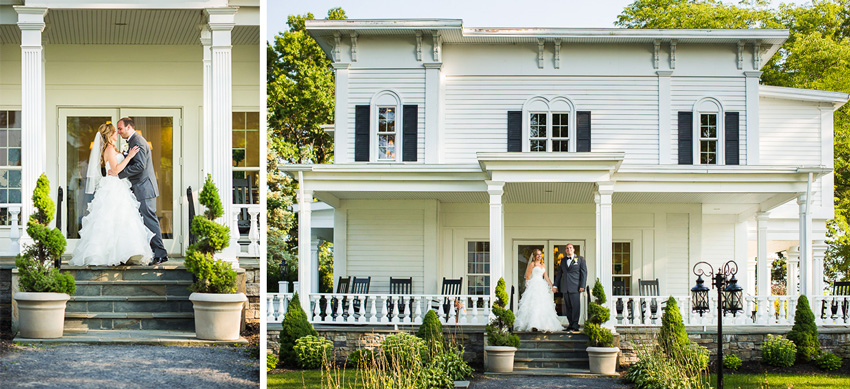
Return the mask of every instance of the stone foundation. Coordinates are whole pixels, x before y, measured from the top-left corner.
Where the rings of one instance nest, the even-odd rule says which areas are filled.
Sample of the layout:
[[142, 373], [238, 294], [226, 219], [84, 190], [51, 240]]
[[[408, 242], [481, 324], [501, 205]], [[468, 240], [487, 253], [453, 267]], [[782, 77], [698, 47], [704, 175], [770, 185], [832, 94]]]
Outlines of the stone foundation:
[[[768, 334], [777, 335], [785, 335], [791, 330], [791, 326], [778, 326], [774, 327], [732, 328], [723, 327], [723, 355], [735, 354], [740, 357], [742, 361], [757, 361], [761, 359], [761, 345], [765, 340]], [[659, 332], [659, 327], [621, 327], [616, 330], [621, 335], [621, 344], [620, 365], [629, 366], [637, 361], [635, 348], [653, 344]], [[831, 352], [843, 358], [850, 358], [850, 326], [834, 327], [819, 327], [819, 338], [824, 352]], [[708, 348], [712, 360], [716, 358], [717, 342], [717, 335], [716, 328], [686, 327], [690, 341]]]
[[14, 335], [12, 331], [12, 270], [14, 263], [8, 266], [4, 263], [0, 263], [0, 338], [5, 339], [11, 339]]
[[245, 293], [248, 298], [247, 307], [245, 313], [246, 322], [251, 323], [260, 323], [260, 303], [261, 299], [260, 292], [260, 284], [261, 278], [259, 265], [255, 261], [247, 262], [240, 261], [240, 266], [245, 270], [246, 280]]

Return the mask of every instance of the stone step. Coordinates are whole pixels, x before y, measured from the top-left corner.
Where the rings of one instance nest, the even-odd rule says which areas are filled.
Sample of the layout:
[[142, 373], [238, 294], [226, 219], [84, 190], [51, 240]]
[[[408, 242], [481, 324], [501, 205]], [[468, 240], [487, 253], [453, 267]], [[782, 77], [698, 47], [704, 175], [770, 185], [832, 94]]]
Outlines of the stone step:
[[586, 378], [609, 377], [619, 377], [619, 375], [609, 376], [598, 374], [591, 374], [588, 368], [519, 368], [515, 366], [513, 372], [509, 373], [495, 373], [487, 372], [486, 375], [503, 376], [515, 375], [520, 376], [554, 376], [563, 377]]
[[570, 341], [579, 341], [586, 342], [589, 338], [582, 333], [572, 332], [555, 332], [551, 333], [535, 332], [519, 332], [515, 333], [519, 336], [521, 341], [528, 340], [547, 340]]
[[552, 358], [544, 359], [524, 358], [514, 357], [514, 367], [519, 369], [528, 368], [589, 368], [589, 363], [587, 358]]
[[519, 349], [534, 349], [549, 348], [567, 350], [584, 350], [587, 346], [587, 340], [521, 340]]
[[107, 281], [130, 280], [185, 280], [192, 281], [194, 276], [184, 268], [175, 266], [163, 268], [146, 266], [121, 266], [117, 267], [111, 267], [69, 268], [62, 268], [69, 273], [78, 281]]
[[547, 359], [545, 360], [558, 359], [587, 359], [588, 355], [585, 348], [579, 349], [571, 350], [559, 349], [518, 349], [514, 356], [517, 358], [538, 360]]
[[195, 333], [190, 331], [146, 330], [104, 330], [70, 331], [66, 330], [62, 338], [52, 339], [30, 339], [18, 337], [14, 339], [16, 342], [27, 343], [54, 344], [93, 344], [97, 345], [114, 344], [148, 345], [171, 346], [212, 346], [247, 345], [248, 341], [244, 338], [232, 341], [211, 341], [198, 339]]
[[194, 318], [192, 312], [117, 312], [65, 312], [65, 325], [66, 331], [96, 330], [109, 330], [113, 329], [132, 330], [165, 330], [194, 331]]
[[101, 312], [106, 313], [113, 312], [117, 313], [136, 312], [193, 312], [193, 306], [186, 296], [72, 296], [70, 301], [67, 303], [66, 312], [85, 312], [92, 313]]
[[189, 280], [117, 280], [115, 281], [76, 281], [76, 291], [75, 296], [187, 296], [192, 293], [187, 289], [193, 282]]

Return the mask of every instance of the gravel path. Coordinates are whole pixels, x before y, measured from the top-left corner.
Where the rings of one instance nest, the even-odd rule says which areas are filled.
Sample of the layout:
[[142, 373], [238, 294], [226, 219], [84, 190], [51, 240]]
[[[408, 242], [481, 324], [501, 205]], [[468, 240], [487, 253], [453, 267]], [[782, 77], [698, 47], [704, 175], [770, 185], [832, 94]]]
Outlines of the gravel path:
[[629, 388], [629, 386], [620, 383], [620, 380], [616, 378], [583, 378], [561, 377], [531, 376], [517, 376], [503, 377], [483, 376], [478, 378], [470, 384], [470, 389], [503, 389], [507, 388], [516, 389], [544, 389], [567, 388], [590, 389]]
[[83, 388], [176, 388], [191, 387], [216, 388], [255, 388], [259, 386], [259, 362], [250, 358], [244, 347], [176, 347], [133, 345], [32, 345], [16, 347], [14, 351], [0, 356], [0, 383], [5, 387], [42, 387]]

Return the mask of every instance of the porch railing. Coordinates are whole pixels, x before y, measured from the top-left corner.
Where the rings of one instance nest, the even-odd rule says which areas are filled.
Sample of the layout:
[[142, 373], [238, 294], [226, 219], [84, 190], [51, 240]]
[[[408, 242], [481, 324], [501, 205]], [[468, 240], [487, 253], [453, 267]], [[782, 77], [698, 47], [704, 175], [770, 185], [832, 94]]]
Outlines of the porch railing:
[[[429, 294], [410, 295], [388, 294], [350, 294], [312, 293], [310, 297], [309, 310], [305, 307], [310, 322], [320, 324], [356, 324], [373, 325], [420, 324], [428, 310], [434, 310], [441, 322], [447, 325], [486, 325], [489, 321], [491, 310], [491, 296], [473, 295], [451, 295]], [[268, 318], [269, 323], [280, 323], [283, 319], [289, 302], [293, 297], [293, 293], [269, 293], [266, 298]]]
[[[236, 247], [244, 247], [246, 256], [253, 257], [260, 257], [261, 239], [265, 235], [260, 233], [260, 222], [259, 218], [261, 214], [262, 208], [260, 204], [233, 204], [231, 219], [231, 246]], [[250, 221], [247, 237], [248, 243], [244, 246], [240, 246], [239, 241], [240, 237], [239, 228], [239, 218], [243, 210], [245, 210]]]

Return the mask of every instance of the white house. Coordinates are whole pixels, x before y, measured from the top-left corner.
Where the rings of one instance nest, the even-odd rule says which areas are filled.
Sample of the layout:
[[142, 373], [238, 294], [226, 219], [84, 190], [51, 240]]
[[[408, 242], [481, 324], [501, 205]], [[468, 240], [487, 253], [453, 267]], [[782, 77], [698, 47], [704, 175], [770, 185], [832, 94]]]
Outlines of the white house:
[[198, 213], [197, 195], [207, 174], [212, 175], [225, 205], [224, 221], [241, 230], [242, 252], [231, 252], [230, 257], [259, 257], [260, 232], [265, 228], [265, 212], [259, 204], [265, 177], [261, 172], [261, 122], [263, 101], [260, 71], [260, 12], [258, 0], [1, 0], [0, 5], [0, 194], [0, 250], [16, 253], [19, 245], [14, 236], [26, 233], [11, 225], [25, 222], [32, 210], [31, 193], [38, 176], [45, 172], [51, 183], [51, 197], [57, 201], [57, 223], [68, 240], [67, 253], [74, 251], [89, 197], [84, 194], [85, 169], [92, 141], [99, 125], [129, 115], [152, 146], [160, 193], [157, 208], [166, 248], [173, 257], [184, 255], [189, 239], [189, 187], [193, 190], [194, 208]]
[[[791, 250], [798, 263], [799, 291], [823, 301], [822, 277], [826, 220], [833, 217], [833, 112], [848, 101], [848, 94], [759, 85], [760, 70], [788, 37], [788, 30], [668, 30], [464, 27], [461, 20], [308, 20], [307, 29], [332, 60], [336, 74], [335, 163], [331, 165], [294, 165], [288, 168], [300, 182], [300, 296], [310, 296], [314, 322], [389, 322], [409, 319], [386, 316], [390, 277], [412, 277], [413, 322], [418, 321], [422, 301], [438, 299], [443, 279], [463, 278], [462, 295], [471, 295], [464, 310], [450, 312], [459, 323], [483, 323], [493, 289], [501, 276], [518, 299], [528, 255], [533, 248], [543, 248], [550, 275], [566, 243], [572, 243], [587, 260], [590, 286], [598, 277], [613, 299], [608, 299], [619, 325], [642, 324], [614, 307], [630, 300], [640, 301], [639, 280], [658, 280], [661, 296], [673, 295], [689, 308], [694, 265], [703, 260], [716, 267], [732, 259], [741, 267], [737, 277], [747, 297], [744, 315], [737, 315], [736, 323], [788, 323], [796, 295], [769, 297], [770, 260], [777, 251]], [[311, 202], [314, 197], [334, 207], [334, 276], [371, 277], [372, 306], [362, 315], [325, 315], [326, 310], [340, 309], [318, 294], [309, 272], [317, 265], [310, 254]], [[714, 320], [693, 315], [682, 309], [689, 324]], [[775, 309], [774, 299], [790, 306], [788, 311]]]

